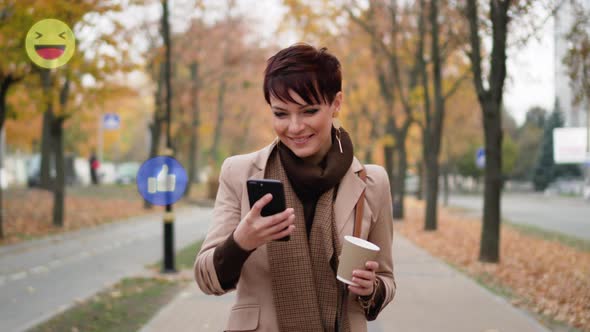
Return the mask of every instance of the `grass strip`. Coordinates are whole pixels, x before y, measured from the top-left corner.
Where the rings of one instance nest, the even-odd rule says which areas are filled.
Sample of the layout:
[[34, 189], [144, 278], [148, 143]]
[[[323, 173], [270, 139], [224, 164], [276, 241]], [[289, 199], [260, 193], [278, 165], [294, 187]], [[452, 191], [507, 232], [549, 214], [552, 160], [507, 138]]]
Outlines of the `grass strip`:
[[554, 231], [543, 229], [539, 227], [532, 225], [518, 224], [513, 222], [509, 220], [503, 219], [502, 223], [514, 229], [524, 235], [529, 235], [546, 240], [556, 242], [575, 249], [586, 252], [590, 252], [590, 241], [583, 239], [564, 234]]
[[[184, 247], [176, 253], [175, 260], [175, 265], [178, 270], [187, 269], [192, 269], [196, 256], [200, 249], [203, 241], [202, 239]], [[148, 265], [148, 269], [156, 269], [160, 268], [164, 265], [161, 259], [159, 261], [153, 264]]]
[[[534, 225], [526, 224], [516, 223], [508, 219], [503, 218], [501, 223], [515, 230], [524, 235], [527, 235], [546, 240], [559, 243], [583, 252], [590, 252], [590, 241], [555, 231], [542, 228]], [[468, 209], [456, 206], [445, 207], [449, 212], [468, 215], [473, 215], [473, 211]]]
[[156, 312], [173, 298], [182, 287], [179, 282], [170, 281], [152, 278], [126, 278], [112, 287], [99, 293], [91, 298], [78, 304], [44, 323], [28, 331], [31, 332], [85, 331], [92, 332], [137, 331], [154, 316]]
[[[139, 277], [135, 278], [126, 278], [109, 288], [57, 315], [51, 319], [29, 330], [29, 332], [77, 332], [81, 331], [90, 332], [136, 331], [140, 329], [164, 306], [172, 300], [176, 294], [186, 286], [186, 282], [181, 279], [175, 280], [169, 280], [165, 278], [154, 278]], [[196, 255], [200, 249], [203, 239], [189, 245], [177, 252], [175, 257], [178, 270], [191, 269]], [[161, 266], [161, 262], [149, 266], [153, 268]]]

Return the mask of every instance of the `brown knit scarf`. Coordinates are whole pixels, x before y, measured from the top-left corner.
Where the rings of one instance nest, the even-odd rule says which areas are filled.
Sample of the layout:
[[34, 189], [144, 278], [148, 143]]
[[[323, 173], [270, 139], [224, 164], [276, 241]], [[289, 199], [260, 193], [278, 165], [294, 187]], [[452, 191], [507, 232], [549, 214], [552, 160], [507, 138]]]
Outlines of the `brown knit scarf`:
[[299, 331], [322, 332], [326, 331], [335, 332], [338, 325], [338, 332], [350, 332], [350, 326], [347, 314], [346, 287], [336, 279], [336, 271], [341, 248], [336, 231], [333, 208], [335, 188], [328, 189], [320, 195], [317, 202], [309, 239], [305, 231], [304, 211], [303, 206], [292, 187], [276, 149], [270, 154], [265, 173], [265, 178], [281, 180], [284, 185], [287, 206], [294, 208], [296, 230], [291, 236], [291, 240], [287, 242], [272, 242], [268, 244], [267, 249], [271, 274], [273, 298], [276, 309], [280, 331], [285, 332]]

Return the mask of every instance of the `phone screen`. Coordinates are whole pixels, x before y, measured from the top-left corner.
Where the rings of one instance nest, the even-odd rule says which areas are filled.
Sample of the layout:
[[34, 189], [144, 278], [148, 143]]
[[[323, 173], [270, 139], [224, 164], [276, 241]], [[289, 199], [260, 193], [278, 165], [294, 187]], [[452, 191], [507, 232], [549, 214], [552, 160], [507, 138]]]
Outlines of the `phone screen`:
[[[268, 193], [272, 193], [273, 199], [265, 206], [264, 206], [261, 212], [261, 216], [270, 216], [282, 212], [286, 209], [286, 204], [284, 190], [282, 182], [270, 179], [253, 179], [247, 181], [247, 185], [250, 207], [251, 207], [261, 198]], [[282, 241], [287, 241], [291, 238], [287, 236], [278, 240]]]

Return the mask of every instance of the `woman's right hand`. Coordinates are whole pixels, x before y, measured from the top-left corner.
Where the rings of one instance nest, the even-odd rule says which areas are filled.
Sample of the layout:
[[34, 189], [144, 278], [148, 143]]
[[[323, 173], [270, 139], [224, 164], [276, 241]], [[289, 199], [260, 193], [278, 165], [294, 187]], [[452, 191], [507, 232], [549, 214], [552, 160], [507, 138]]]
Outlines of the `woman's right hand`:
[[251, 251], [268, 242], [279, 239], [291, 234], [295, 228], [294, 221], [295, 221], [294, 208], [288, 208], [284, 211], [271, 216], [263, 217], [260, 215], [262, 208], [268, 204], [272, 199], [272, 194], [269, 193], [262, 197], [254, 204], [249, 212], [239, 224], [234, 233], [234, 240], [243, 250]]

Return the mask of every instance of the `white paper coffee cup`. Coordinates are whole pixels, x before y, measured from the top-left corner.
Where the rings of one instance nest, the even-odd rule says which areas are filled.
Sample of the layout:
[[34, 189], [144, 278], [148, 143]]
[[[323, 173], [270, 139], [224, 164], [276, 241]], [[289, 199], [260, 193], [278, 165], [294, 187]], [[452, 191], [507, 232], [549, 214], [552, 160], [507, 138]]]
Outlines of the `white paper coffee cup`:
[[379, 253], [380, 249], [377, 245], [363, 239], [351, 236], [344, 236], [341, 254], [339, 258], [339, 264], [337, 274], [337, 279], [344, 283], [355, 286], [360, 286], [352, 281], [352, 272], [355, 270], [366, 270], [366, 261], [374, 261]]

